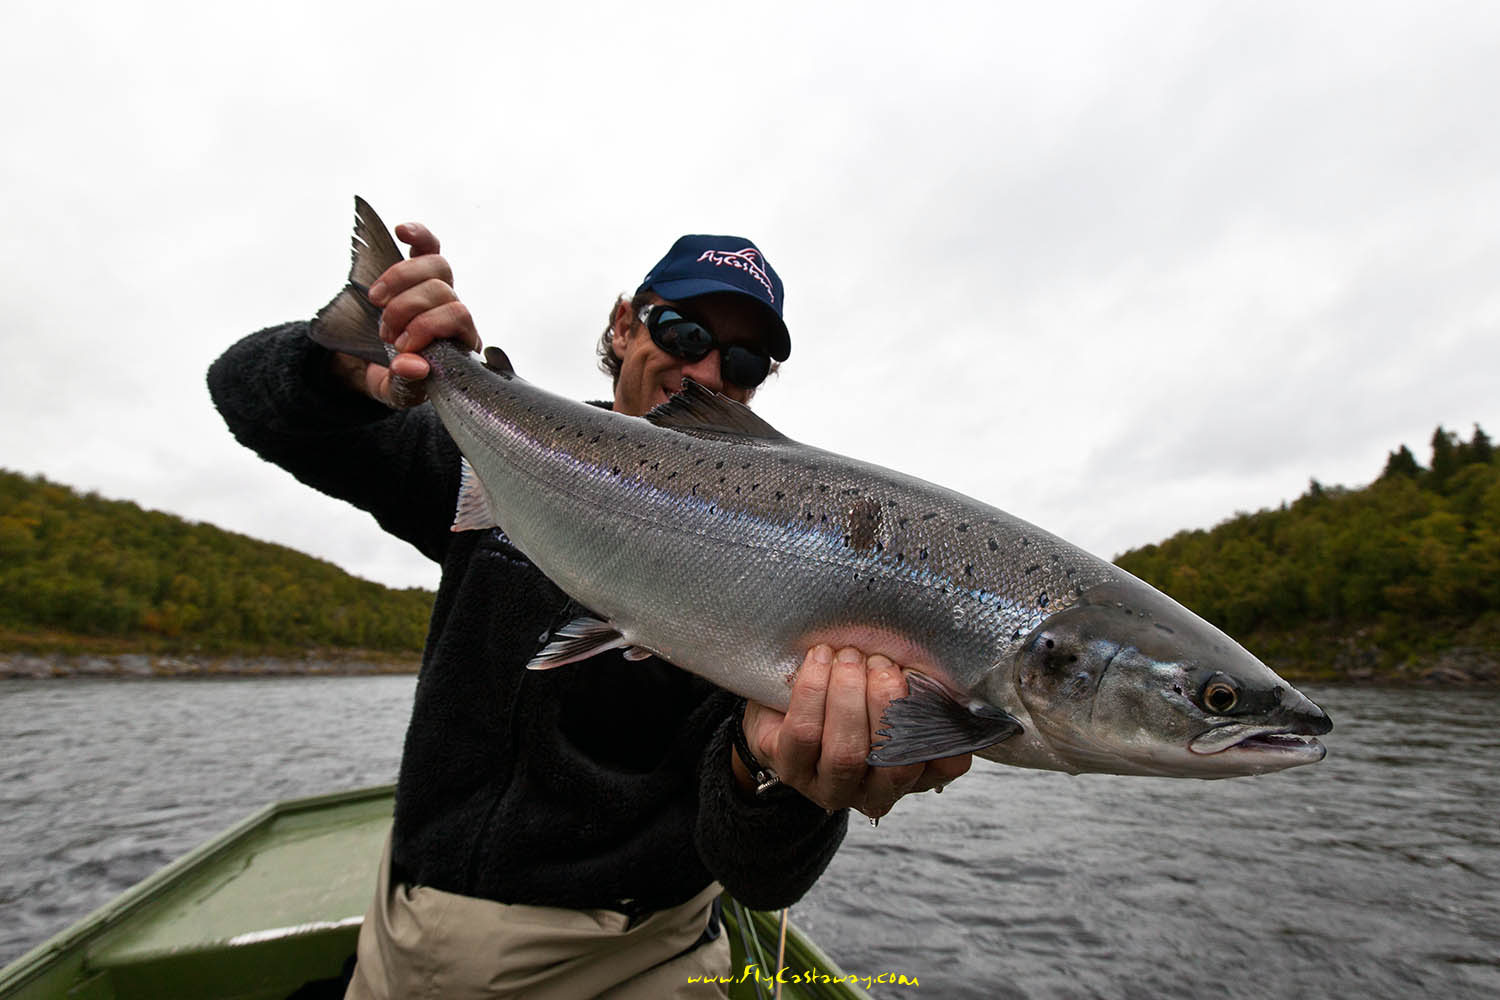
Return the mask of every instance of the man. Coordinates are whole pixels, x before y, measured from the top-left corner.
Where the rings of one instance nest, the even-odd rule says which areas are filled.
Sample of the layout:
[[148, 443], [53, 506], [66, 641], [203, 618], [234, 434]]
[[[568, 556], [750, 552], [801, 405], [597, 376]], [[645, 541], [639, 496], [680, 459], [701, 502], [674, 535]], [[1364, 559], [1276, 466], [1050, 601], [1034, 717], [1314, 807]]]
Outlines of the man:
[[[879, 818], [905, 793], [939, 787], [967, 770], [968, 756], [907, 767], [870, 769], [863, 762], [885, 706], [907, 690], [896, 665], [851, 649], [813, 648], [796, 677], [786, 714], [743, 701], [655, 658], [627, 663], [617, 650], [558, 670], [529, 673], [523, 665], [578, 609], [497, 531], [449, 532], [458, 486], [459, 453], [430, 406], [397, 409], [393, 377], [420, 385], [428, 370], [420, 350], [441, 337], [478, 349], [479, 337], [432, 232], [410, 223], [395, 232], [413, 251], [369, 288], [369, 299], [382, 310], [381, 336], [401, 351], [384, 367], [326, 351], [307, 339], [305, 322], [273, 327], [235, 344], [209, 371], [210, 392], [237, 439], [314, 487], [358, 505], [443, 566], [398, 783], [395, 820], [375, 900], [364, 924], [350, 997], [659, 997], [720, 995], [719, 987], [689, 986], [689, 977], [724, 975], [729, 951], [712, 907], [721, 883], [750, 906], [775, 909], [799, 899], [823, 871], [842, 839], [849, 807]], [[730, 237], [683, 237], [645, 278], [634, 299], [617, 301], [601, 346], [614, 381], [613, 409], [639, 417], [680, 389], [686, 377], [744, 403], [789, 347], [780, 280], [752, 243]]]

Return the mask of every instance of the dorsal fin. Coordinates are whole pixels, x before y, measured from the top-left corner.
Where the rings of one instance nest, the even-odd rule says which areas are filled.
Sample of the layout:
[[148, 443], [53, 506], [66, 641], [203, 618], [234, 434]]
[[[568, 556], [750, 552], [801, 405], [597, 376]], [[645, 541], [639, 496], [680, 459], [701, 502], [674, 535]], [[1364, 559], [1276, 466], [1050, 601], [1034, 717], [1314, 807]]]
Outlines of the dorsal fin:
[[657, 426], [704, 437], [746, 437], [770, 440], [787, 440], [785, 436], [744, 405], [713, 391], [685, 377], [682, 391], [649, 411], [644, 417]]

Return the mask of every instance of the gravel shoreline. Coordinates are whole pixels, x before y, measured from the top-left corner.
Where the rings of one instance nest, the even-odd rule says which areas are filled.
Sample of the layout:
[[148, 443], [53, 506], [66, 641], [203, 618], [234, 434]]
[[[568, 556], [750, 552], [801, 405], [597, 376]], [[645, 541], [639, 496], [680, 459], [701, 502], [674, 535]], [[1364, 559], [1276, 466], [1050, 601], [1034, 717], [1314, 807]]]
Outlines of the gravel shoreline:
[[0, 653], [0, 679], [39, 679], [73, 677], [315, 676], [342, 676], [416, 673], [419, 666], [418, 658], [404, 659], [373, 654], [362, 655], [341, 652], [290, 656], [232, 655], [98, 654]]

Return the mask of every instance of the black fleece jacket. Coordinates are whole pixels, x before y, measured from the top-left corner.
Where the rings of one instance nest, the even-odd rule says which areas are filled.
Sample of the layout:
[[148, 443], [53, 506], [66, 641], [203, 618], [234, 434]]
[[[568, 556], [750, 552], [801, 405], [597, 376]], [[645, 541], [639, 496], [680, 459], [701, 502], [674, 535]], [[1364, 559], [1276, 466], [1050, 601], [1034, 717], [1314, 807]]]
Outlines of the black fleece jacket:
[[394, 873], [399, 881], [502, 902], [581, 908], [658, 909], [684, 902], [716, 878], [742, 901], [758, 909], [786, 906], [802, 896], [826, 867], [845, 835], [847, 811], [830, 814], [793, 792], [755, 801], [738, 790], [730, 766], [733, 695], [660, 660], [625, 662], [617, 650], [555, 670], [530, 672], [524, 667], [550, 631], [579, 610], [496, 530], [451, 533], [461, 456], [430, 405], [396, 412], [341, 385], [331, 374], [329, 353], [307, 339], [305, 322], [262, 330], [233, 346], [211, 367], [207, 381], [214, 401], [237, 440], [313, 487], [371, 513], [384, 529], [443, 565], [398, 779], [393, 840]]

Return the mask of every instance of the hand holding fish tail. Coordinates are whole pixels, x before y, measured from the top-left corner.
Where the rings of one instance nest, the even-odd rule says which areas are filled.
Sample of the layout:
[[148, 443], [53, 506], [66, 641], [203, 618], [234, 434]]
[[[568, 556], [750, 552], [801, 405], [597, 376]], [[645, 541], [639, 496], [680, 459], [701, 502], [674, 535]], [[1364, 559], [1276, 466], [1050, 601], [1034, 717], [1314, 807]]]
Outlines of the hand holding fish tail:
[[364, 370], [355, 372], [349, 363], [341, 361], [340, 374], [371, 396], [394, 407], [414, 406], [426, 398], [421, 382], [431, 370], [420, 352], [436, 340], [451, 339], [477, 351], [481, 344], [471, 313], [454, 291], [451, 265], [439, 254], [440, 242], [435, 234], [417, 222], [396, 226], [396, 237], [411, 246], [411, 257], [388, 267], [368, 289], [370, 303], [382, 309], [379, 336], [399, 351], [386, 366], [360, 362]]
[[756, 702], [747, 703], [744, 726], [752, 754], [776, 771], [782, 783], [827, 809], [853, 808], [874, 819], [887, 814], [901, 796], [941, 786], [969, 770], [969, 755], [898, 767], [872, 768], [865, 762], [887, 704], [908, 693], [900, 668], [881, 655], [869, 657], [850, 647], [835, 652], [825, 645], [810, 650], [797, 674], [785, 715]]

